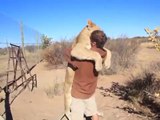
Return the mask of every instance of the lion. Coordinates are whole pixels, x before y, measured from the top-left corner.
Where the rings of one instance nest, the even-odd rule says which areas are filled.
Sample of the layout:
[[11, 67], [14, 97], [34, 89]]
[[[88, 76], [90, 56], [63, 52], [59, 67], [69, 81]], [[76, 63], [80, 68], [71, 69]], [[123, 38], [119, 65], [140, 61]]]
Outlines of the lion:
[[[103, 67], [107, 69], [110, 67], [111, 61], [111, 51], [105, 48], [102, 48], [107, 51], [107, 56], [102, 60], [101, 56], [97, 52], [90, 50], [91, 46], [90, 41], [90, 36], [93, 31], [97, 30], [101, 30], [99, 26], [98, 26], [90, 20], [88, 20], [88, 23], [82, 30], [76, 38], [72, 45], [71, 56], [76, 58], [80, 60], [91, 60], [95, 61], [95, 69], [98, 71], [100, 71]], [[74, 70], [72, 68], [68, 67], [67, 66], [66, 71], [64, 87], [64, 101], [65, 113], [68, 117], [70, 113], [71, 97], [71, 89], [74, 76]]]

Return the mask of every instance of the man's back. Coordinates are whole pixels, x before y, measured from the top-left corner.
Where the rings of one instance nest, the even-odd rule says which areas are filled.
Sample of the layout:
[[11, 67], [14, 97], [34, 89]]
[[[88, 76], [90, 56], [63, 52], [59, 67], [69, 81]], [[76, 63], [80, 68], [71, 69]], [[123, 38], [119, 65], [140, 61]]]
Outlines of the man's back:
[[97, 77], [98, 73], [94, 70], [94, 63], [91, 61], [76, 61], [76, 66], [77, 64], [78, 69], [76, 69], [74, 78], [72, 87], [72, 91], [71, 93], [73, 97], [78, 98], [84, 99], [88, 98], [94, 94], [97, 83]]
[[[75, 69], [75, 74], [72, 87], [72, 91], [71, 93], [73, 97], [78, 98], [85, 99], [91, 97], [95, 92], [96, 87], [97, 85], [97, 81], [98, 73], [95, 69], [95, 68], [94, 64], [95, 65], [94, 61], [84, 60], [75, 60], [74, 63], [77, 67], [76, 71]], [[104, 51], [100, 49], [94, 49], [92, 50], [97, 52], [102, 56], [104, 56]]]

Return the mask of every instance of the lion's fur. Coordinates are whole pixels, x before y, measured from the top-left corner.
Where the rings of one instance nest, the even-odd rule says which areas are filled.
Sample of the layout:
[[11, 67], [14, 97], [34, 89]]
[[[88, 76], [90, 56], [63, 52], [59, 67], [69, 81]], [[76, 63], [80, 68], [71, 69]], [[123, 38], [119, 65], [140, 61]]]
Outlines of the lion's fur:
[[99, 71], [102, 69], [102, 60], [100, 55], [98, 54], [100, 53], [95, 52], [90, 50], [91, 46], [90, 41], [90, 37], [91, 33], [95, 30], [100, 30], [100, 27], [99, 27], [93, 23], [91, 22], [93, 21], [88, 21], [88, 25], [85, 27], [83, 29], [79, 34], [76, 39], [76, 41], [74, 45], [72, 47], [71, 55], [75, 57], [80, 60], [85, 60], [83, 59], [90, 60], [94, 60], [96, 62], [95, 65], [96, 70]]
[[[99, 27], [93, 23], [89, 19], [88, 24], [85, 28], [84, 26], [84, 28], [77, 37], [75, 41], [73, 42], [72, 47], [71, 55], [75, 57], [80, 60], [94, 60], [95, 62], [95, 69], [98, 71], [100, 71], [104, 66], [107, 70], [110, 66], [111, 62], [111, 54], [110, 50], [109, 50], [105, 48], [103, 49], [107, 51], [107, 56], [102, 60], [101, 56], [97, 52], [93, 51], [90, 50], [91, 46], [90, 41], [90, 37], [91, 33], [95, 30], [100, 30], [100, 27]], [[74, 76], [74, 71], [69, 67], [67, 67], [66, 72], [65, 80], [64, 95], [64, 99], [65, 113], [69, 113], [70, 112], [71, 96], [71, 88]], [[102, 63], [103, 61], [103, 65]]]
[[0, 88], [0, 103], [1, 101], [1, 100], [5, 99], [5, 94], [1, 87]]
[[0, 120], [4, 120], [5, 119], [1, 116], [0, 115]]

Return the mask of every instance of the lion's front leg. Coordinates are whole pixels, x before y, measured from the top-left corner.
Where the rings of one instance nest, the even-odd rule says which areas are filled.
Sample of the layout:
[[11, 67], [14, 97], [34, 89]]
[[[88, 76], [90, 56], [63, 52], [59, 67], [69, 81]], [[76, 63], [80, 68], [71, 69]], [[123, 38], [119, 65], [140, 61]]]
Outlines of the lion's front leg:
[[99, 53], [86, 48], [85, 48], [79, 44], [78, 44], [72, 49], [71, 54], [72, 56], [80, 60], [91, 60], [95, 61], [95, 68], [98, 72], [99, 71], [102, 69], [102, 59]]
[[111, 51], [105, 48], [103, 48], [107, 53], [106, 57], [103, 59], [103, 68], [108, 69], [110, 68], [111, 64]]
[[64, 91], [64, 101], [65, 113], [69, 113], [70, 112], [71, 98], [71, 89], [74, 77], [74, 73], [76, 73], [71, 69], [73, 68], [67, 67], [66, 72], [65, 78]]
[[96, 71], [100, 71], [102, 68], [102, 58], [100, 57], [99, 59], [99, 57], [95, 59], [95, 67]]

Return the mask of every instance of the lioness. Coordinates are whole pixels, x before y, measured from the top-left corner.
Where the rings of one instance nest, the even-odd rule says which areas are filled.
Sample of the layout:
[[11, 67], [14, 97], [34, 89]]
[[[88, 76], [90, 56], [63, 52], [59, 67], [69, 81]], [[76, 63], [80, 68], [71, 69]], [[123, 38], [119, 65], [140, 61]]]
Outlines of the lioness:
[[[111, 53], [108, 49], [104, 48], [103, 49], [107, 51], [107, 56], [102, 60], [101, 56], [96, 52], [90, 50], [91, 47], [90, 42], [90, 37], [91, 33], [95, 30], [100, 30], [100, 27], [99, 27], [91, 21], [89, 19], [87, 26], [85, 26], [81, 32], [79, 34], [73, 43], [72, 46], [71, 56], [72, 56], [80, 60], [94, 60], [95, 62], [95, 68], [98, 72], [99, 71], [103, 68], [101, 67], [105, 67], [106, 69], [110, 67], [111, 57]], [[71, 88], [74, 76], [74, 72], [71, 67], [67, 67], [66, 72], [65, 78], [64, 93], [64, 100], [65, 112], [66, 114], [70, 113], [71, 95]]]

